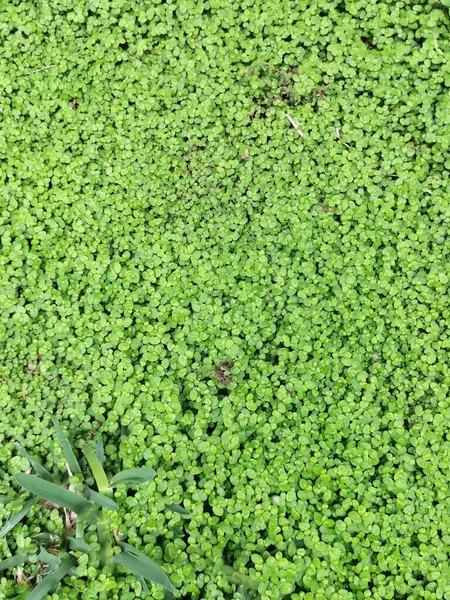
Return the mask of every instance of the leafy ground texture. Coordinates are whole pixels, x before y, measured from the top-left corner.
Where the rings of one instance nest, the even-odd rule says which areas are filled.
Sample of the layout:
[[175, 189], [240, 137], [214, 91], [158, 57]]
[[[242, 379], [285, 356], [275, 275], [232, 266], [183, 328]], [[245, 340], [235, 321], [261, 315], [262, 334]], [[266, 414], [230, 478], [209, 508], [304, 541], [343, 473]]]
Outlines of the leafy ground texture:
[[[153, 467], [158, 477], [138, 489], [116, 492], [118, 528], [129, 542], [161, 565], [183, 599], [450, 599], [449, 277], [450, 1], [294, 0], [276, 1], [164, 0], [3, 0], [0, 18], [0, 178], [1, 182], [0, 323], [0, 494], [19, 491], [13, 475], [30, 467], [14, 448], [17, 441], [49, 467], [64, 464], [50, 418], [55, 415], [73, 441], [102, 434], [108, 474], [130, 467]], [[114, 577], [82, 564], [52, 599], [163, 598], [157, 585], [147, 593], [124, 571]], [[33, 510], [8, 541], [11, 553], [24, 551], [41, 525], [58, 527], [62, 517], [54, 509], [49, 516]], [[14, 594], [17, 568], [1, 573], [0, 594]], [[188, 517], [166, 511], [166, 503], [180, 503], [193, 513]], [[0, 507], [2, 522], [11, 514], [7, 505]], [[238, 574], [227, 578], [223, 564]]]

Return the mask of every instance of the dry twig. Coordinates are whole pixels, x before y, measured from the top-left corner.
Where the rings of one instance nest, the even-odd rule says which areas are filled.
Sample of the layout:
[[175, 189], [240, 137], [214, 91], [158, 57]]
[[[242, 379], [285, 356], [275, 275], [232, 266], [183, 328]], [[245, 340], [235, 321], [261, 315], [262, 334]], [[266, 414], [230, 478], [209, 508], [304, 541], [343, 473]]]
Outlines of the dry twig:
[[44, 67], [34, 70], [26, 74], [27, 75], [28, 75], [43, 71], [44, 70], [56, 67], [58, 65], [54, 64], [52, 65], [44, 66]]
[[286, 117], [297, 132], [301, 137], [304, 137], [304, 134], [299, 125], [291, 116], [286, 113], [285, 112], [285, 117]]

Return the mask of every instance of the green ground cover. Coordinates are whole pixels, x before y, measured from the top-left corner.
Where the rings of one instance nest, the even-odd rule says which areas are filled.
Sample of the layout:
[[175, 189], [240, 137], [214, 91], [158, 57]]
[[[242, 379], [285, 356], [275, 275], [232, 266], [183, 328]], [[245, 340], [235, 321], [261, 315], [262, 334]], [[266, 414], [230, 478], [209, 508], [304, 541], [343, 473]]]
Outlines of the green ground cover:
[[[135, 467], [155, 468], [155, 479], [114, 493], [116, 533], [160, 565], [182, 599], [316, 600], [450, 598], [449, 276], [450, 0], [401, 2], [365, 0], [262, 1], [2, 0], [0, 15], [0, 467], [0, 493], [15, 499], [20, 489], [14, 475], [28, 470], [31, 462], [17, 451], [17, 442], [50, 470], [64, 471], [64, 458], [50, 417], [54, 414], [79, 452], [81, 440], [104, 439], [106, 475]], [[163, 599], [163, 587], [144, 588], [125, 569], [101, 571], [95, 557], [80, 559], [74, 576], [66, 577], [52, 599]], [[33, 509], [0, 543], [0, 559], [34, 550], [34, 533], [64, 528], [64, 512]], [[27, 573], [14, 566], [0, 573], [0, 597], [15, 597], [26, 585]], [[0, 505], [0, 527], [12, 516], [11, 504]], [[182, 505], [190, 515], [167, 511], [167, 503]]]

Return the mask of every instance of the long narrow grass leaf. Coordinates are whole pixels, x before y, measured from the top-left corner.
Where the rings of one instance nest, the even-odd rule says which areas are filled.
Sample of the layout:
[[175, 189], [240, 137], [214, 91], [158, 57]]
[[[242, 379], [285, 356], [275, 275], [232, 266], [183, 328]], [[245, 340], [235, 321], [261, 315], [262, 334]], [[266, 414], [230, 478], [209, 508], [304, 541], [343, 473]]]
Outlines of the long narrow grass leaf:
[[75, 552], [79, 552], [88, 553], [92, 548], [92, 546], [86, 543], [84, 540], [72, 537], [68, 537], [67, 540], [68, 545], [71, 550]]
[[41, 533], [30, 535], [30, 538], [34, 541], [39, 544], [45, 544], [47, 545], [52, 544], [58, 541], [59, 540], [59, 536], [51, 533], [44, 532], [42, 533]]
[[76, 538], [81, 540], [84, 539], [84, 534], [86, 525], [82, 520], [78, 519], [75, 526], [75, 534]]
[[33, 494], [52, 503], [70, 510], [78, 515], [82, 515], [94, 507], [93, 503], [87, 499], [62, 487], [30, 474], [18, 473], [15, 477], [17, 482], [24, 488]]
[[166, 509], [178, 514], [185, 515], [191, 515], [192, 513], [188, 510], [178, 504], [168, 504], [170, 505], [166, 505]]
[[96, 455], [102, 467], [103, 467], [104, 463], [104, 450], [103, 443], [101, 437], [99, 437], [97, 441], [95, 452]]
[[138, 575], [135, 575], [136, 580], [140, 583], [142, 588], [145, 593], [148, 593], [148, 587], [144, 578]]
[[54, 417], [52, 417], [52, 421], [54, 425], [57, 435], [59, 441], [62, 447], [64, 455], [69, 466], [70, 470], [73, 474], [81, 474], [82, 471], [73, 451], [72, 447], [62, 428]]
[[114, 557], [116, 563], [132, 572], [136, 576], [144, 577], [143, 578], [161, 585], [165, 588], [174, 593], [175, 589], [169, 579], [160, 566], [136, 549], [126, 543], [120, 542], [119, 545], [122, 549], [121, 553], [114, 555]]
[[10, 531], [21, 521], [24, 516], [26, 516], [36, 502], [37, 501], [33, 498], [26, 502], [22, 508], [8, 519], [3, 527], [0, 531], [0, 539], [2, 538]]
[[112, 477], [110, 483], [110, 487], [114, 487], [123, 483], [143, 483], [152, 480], [156, 475], [156, 470], [149, 468], [134, 468], [121, 471]]
[[61, 559], [57, 556], [49, 552], [43, 548], [41, 548], [40, 552], [38, 555], [38, 559], [42, 562], [49, 565], [55, 565], [59, 566], [61, 563]]
[[27, 559], [25, 556], [18, 554], [6, 559], [0, 561], [0, 570], [4, 570], [25, 563]]
[[171, 591], [175, 591], [170, 581], [159, 566], [148, 558], [146, 562], [132, 554], [124, 551], [114, 556], [114, 561], [121, 566], [130, 571], [133, 575], [142, 577], [148, 580], [161, 585]]
[[56, 589], [61, 579], [65, 577], [69, 573], [76, 563], [76, 557], [69, 557], [64, 560], [55, 572], [41, 580], [39, 584], [33, 589], [27, 598], [27, 600], [42, 600], [49, 593]]
[[118, 543], [119, 546], [122, 550], [127, 551], [131, 553], [136, 555], [136, 556], [141, 558], [146, 559], [147, 557], [144, 553], [127, 543], [122, 541]]
[[54, 479], [52, 475], [37, 459], [32, 456], [19, 444], [15, 443], [16, 448], [19, 454], [25, 458], [29, 461], [33, 468], [40, 476], [49, 481], [53, 481]]
[[102, 567], [106, 566], [110, 567], [112, 562], [111, 532], [108, 529], [103, 523], [98, 523], [97, 528], [97, 536], [98, 542], [100, 546], [100, 550], [99, 554], [100, 564]]
[[12, 496], [2, 495], [0, 495], [0, 505], [4, 505], [14, 501], [16, 498]]
[[108, 479], [100, 461], [97, 456], [95, 452], [88, 444], [83, 444], [83, 452], [90, 467], [96, 483], [98, 490], [101, 494], [105, 494], [109, 487]]
[[91, 488], [86, 488], [84, 492], [85, 496], [91, 501], [105, 508], [113, 510], [119, 510], [119, 505], [113, 500], [107, 496], [90, 489]]

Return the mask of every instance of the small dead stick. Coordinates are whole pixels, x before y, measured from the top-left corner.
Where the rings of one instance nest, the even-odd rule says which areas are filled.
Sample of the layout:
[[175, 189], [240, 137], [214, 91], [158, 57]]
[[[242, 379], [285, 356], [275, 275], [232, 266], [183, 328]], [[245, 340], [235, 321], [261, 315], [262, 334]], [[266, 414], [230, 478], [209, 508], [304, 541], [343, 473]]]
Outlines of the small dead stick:
[[199, 174], [215, 160], [221, 156], [221, 154], [219, 154], [215, 156], [209, 161], [200, 168], [194, 175], [194, 183]]
[[304, 133], [303, 132], [300, 128], [298, 123], [289, 115], [286, 113], [285, 112], [285, 117], [286, 117], [297, 132], [301, 137], [304, 137]]
[[44, 67], [34, 70], [26, 74], [26, 75], [30, 75], [47, 69], [53, 68], [57, 66], [58, 65], [54, 64], [52, 65], [44, 66]]

